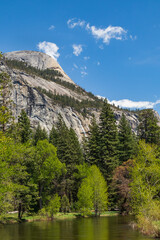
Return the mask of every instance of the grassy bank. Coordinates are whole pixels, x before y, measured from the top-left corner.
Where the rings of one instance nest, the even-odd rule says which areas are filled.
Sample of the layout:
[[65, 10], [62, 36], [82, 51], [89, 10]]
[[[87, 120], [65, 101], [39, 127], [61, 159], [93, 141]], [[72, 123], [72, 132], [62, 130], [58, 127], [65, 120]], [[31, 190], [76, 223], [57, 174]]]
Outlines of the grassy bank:
[[160, 238], [160, 221], [153, 221], [149, 218], [140, 216], [140, 217], [137, 218], [137, 221], [132, 223], [131, 225], [132, 227], [137, 229], [143, 234], [147, 236], [153, 237]]
[[[17, 223], [26, 222], [43, 221], [50, 221], [51, 219], [46, 216], [41, 216], [37, 214], [33, 215], [30, 215], [24, 214], [22, 219], [21, 222], [18, 218], [18, 214], [16, 213], [9, 213], [1, 217], [0, 220], [1, 225], [2, 224], [8, 224]], [[53, 220], [60, 220], [73, 219], [79, 217], [81, 217], [81, 214], [79, 213], [59, 213], [55, 215]], [[108, 216], [117, 216], [118, 214], [118, 212], [112, 211], [107, 211], [103, 213], [102, 212], [101, 217]], [[93, 213], [93, 215], [91, 217], [95, 215]]]

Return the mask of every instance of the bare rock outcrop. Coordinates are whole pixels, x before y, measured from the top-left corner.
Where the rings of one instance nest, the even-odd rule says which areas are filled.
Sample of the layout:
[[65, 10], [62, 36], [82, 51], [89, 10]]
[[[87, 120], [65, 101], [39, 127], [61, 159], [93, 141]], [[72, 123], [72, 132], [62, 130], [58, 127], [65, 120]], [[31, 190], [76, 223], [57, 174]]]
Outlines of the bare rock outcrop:
[[41, 70], [49, 69], [53, 69], [59, 72], [62, 76], [62, 80], [65, 81], [75, 84], [67, 75], [63, 70], [56, 60], [54, 59], [50, 56], [44, 53], [35, 51], [16, 51], [12, 52], [9, 52], [4, 54], [4, 58], [5, 57], [11, 60], [16, 60], [24, 62], [32, 66]]
[[[46, 129], [49, 132], [54, 124], [56, 124], [60, 113], [68, 127], [72, 127], [76, 132], [80, 141], [84, 135], [87, 136], [93, 113], [99, 122], [100, 109], [90, 108], [89, 110], [90, 114], [87, 114], [85, 118], [81, 113], [76, 111], [70, 107], [63, 107], [44, 94], [41, 93], [38, 89], [39, 86], [47, 91], [51, 91], [54, 95], [55, 92], [60, 95], [65, 95], [73, 98], [80, 102], [80, 101], [88, 99], [94, 101], [86, 94], [81, 94], [65, 87], [52, 81], [48, 81], [44, 79], [37, 76], [33, 76], [26, 73], [26, 72], [11, 68], [7, 66], [4, 61], [0, 61], [0, 72], [3, 71], [7, 72], [10, 76], [13, 84], [12, 93], [12, 99], [14, 104], [13, 113], [16, 121], [22, 109], [25, 109], [30, 119], [33, 128], [40, 123], [41, 127]], [[31, 51], [20, 51], [18, 52], [4, 53], [5, 58], [26, 62], [27, 64], [32, 66], [43, 70], [47, 68], [54, 69], [62, 73], [62, 80], [75, 84], [64, 72], [58, 63], [52, 58], [44, 53]], [[133, 131], [136, 133], [138, 124], [138, 115], [134, 113], [129, 111], [113, 109], [117, 123], [118, 124], [121, 117], [123, 112], [131, 125]]]

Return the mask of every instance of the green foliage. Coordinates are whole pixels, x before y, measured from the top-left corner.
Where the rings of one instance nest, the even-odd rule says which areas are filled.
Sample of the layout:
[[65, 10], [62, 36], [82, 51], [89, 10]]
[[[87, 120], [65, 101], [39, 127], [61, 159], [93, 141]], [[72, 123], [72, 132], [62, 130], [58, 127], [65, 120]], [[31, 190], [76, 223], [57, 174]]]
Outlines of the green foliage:
[[46, 208], [46, 211], [49, 216], [49, 217], [53, 218], [54, 215], [59, 212], [61, 205], [60, 201], [60, 197], [57, 195], [59, 194], [55, 194], [51, 200], [50, 201]]
[[10, 94], [11, 96], [10, 90], [12, 86], [10, 77], [7, 73], [3, 72], [1, 73], [0, 74], [0, 130], [1, 128], [4, 133], [6, 131], [7, 125], [9, 125], [11, 121], [12, 120], [13, 120], [12, 114], [10, 109], [12, 104], [12, 101], [10, 99]]
[[63, 170], [65, 166], [59, 160], [57, 156], [56, 148], [45, 139], [45, 140], [39, 140], [35, 148], [34, 164], [33, 175], [34, 179], [36, 184], [38, 184], [39, 190], [39, 207], [41, 210], [42, 206], [42, 194], [47, 187], [49, 186], [56, 176], [57, 176], [61, 175], [62, 171]]
[[37, 128], [35, 130], [33, 137], [33, 144], [36, 145], [39, 140], [41, 140], [48, 139], [48, 135], [46, 131], [46, 130], [41, 128], [40, 124], [38, 124]]
[[78, 208], [80, 211], [82, 215], [83, 216], [91, 214], [91, 210], [93, 209], [93, 191], [89, 177], [83, 180], [78, 192], [78, 205], [77, 203]]
[[160, 128], [157, 124], [158, 122], [157, 118], [154, 113], [152, 109], [144, 109], [146, 110], [142, 110], [139, 114], [139, 120], [140, 122], [138, 128], [138, 134], [140, 139], [144, 139], [147, 143], [153, 144], [152, 143], [156, 144], [160, 144]]
[[65, 213], [70, 211], [70, 205], [69, 200], [66, 195], [64, 195], [61, 200], [61, 210], [64, 214]]
[[12, 209], [12, 200], [13, 196], [12, 185], [11, 179], [10, 179], [12, 172], [11, 168], [9, 167], [8, 158], [10, 152], [8, 148], [8, 147], [10, 144], [10, 139], [4, 136], [4, 135], [1, 131], [0, 134], [0, 215], [1, 215]]
[[115, 117], [113, 112], [109, 104], [105, 100], [100, 117], [100, 125], [99, 129], [100, 133], [100, 144], [101, 153], [100, 151], [101, 160], [99, 164], [99, 167], [108, 183], [110, 183], [112, 179], [113, 171], [119, 164], [118, 155], [118, 135]]
[[90, 114], [90, 109], [88, 108], [96, 108], [98, 109], [102, 107], [103, 103], [101, 100], [97, 99], [91, 100], [87, 100], [89, 99], [79, 101], [72, 97], [70, 97], [66, 95], [61, 95], [51, 92], [53, 91], [48, 91], [40, 87], [37, 88], [37, 89], [39, 93], [43, 94], [47, 96], [51, 99], [54, 101], [52, 101], [53, 105], [58, 104], [63, 107], [69, 106], [78, 112], [80, 112], [85, 118], [86, 114]]
[[91, 123], [89, 132], [88, 141], [86, 141], [85, 151], [86, 155], [86, 161], [90, 163], [91, 164], [97, 164], [95, 165], [100, 166], [101, 156], [101, 151], [100, 140], [101, 142], [100, 135], [99, 126], [97, 124], [95, 118], [93, 118]]
[[125, 162], [129, 159], [133, 158], [136, 152], [136, 138], [132, 132], [131, 128], [124, 114], [122, 116], [118, 127], [119, 127], [118, 137], [119, 139], [119, 144], [118, 148], [119, 152], [119, 159], [120, 165], [124, 162]]
[[91, 98], [95, 101], [103, 103], [102, 102], [102, 100], [100, 100], [90, 92], [87, 92], [82, 88], [74, 84], [61, 80], [60, 77], [63, 77], [61, 73], [60, 72], [53, 69], [48, 69], [42, 70], [35, 68], [31, 66], [26, 63], [19, 61], [15, 60], [11, 60], [5, 59], [6, 64], [10, 67], [12, 68], [16, 68], [17, 69], [22, 70], [31, 75], [35, 75], [43, 78], [49, 81], [53, 81], [58, 84], [64, 86], [64, 87], [76, 92], [83, 95], [86, 95]]
[[65, 193], [69, 199], [70, 203], [71, 202], [76, 199], [77, 195], [78, 187], [77, 188], [78, 183], [76, 182], [75, 181], [74, 174], [77, 168], [76, 167], [77, 165], [82, 163], [83, 161], [83, 157], [82, 150], [77, 137], [73, 129], [68, 129], [63, 120], [61, 116], [59, 116], [59, 119], [55, 129], [53, 125], [49, 138], [51, 143], [55, 145], [57, 148], [57, 153], [58, 157], [62, 163], [65, 163], [67, 171], [65, 175], [61, 179], [57, 179], [58, 183], [61, 193], [60, 195], [63, 196]]
[[18, 123], [20, 131], [19, 131], [21, 139], [21, 142], [24, 143], [28, 141], [30, 139], [31, 131], [30, 121], [25, 111], [23, 110], [22, 109], [20, 116], [18, 118]]
[[[28, 166], [30, 161], [30, 155], [27, 147], [19, 143], [15, 144], [13, 140], [2, 135], [0, 143], [0, 163], [4, 163], [1, 166], [1, 184], [0, 184], [2, 188], [0, 192], [4, 194], [0, 198], [3, 202], [4, 206], [3, 211], [5, 207], [10, 209], [12, 206], [18, 210], [18, 216], [20, 220], [25, 210], [30, 210], [31, 203], [35, 201], [36, 195], [36, 186], [33, 182], [29, 172]], [[4, 202], [7, 203], [8, 204], [4, 204]]]
[[160, 174], [160, 161], [157, 157], [156, 149], [143, 141], [140, 141], [138, 155], [135, 161], [134, 167], [132, 171], [131, 193], [132, 199], [132, 205], [133, 211], [137, 214], [138, 214], [143, 211], [145, 205], [150, 204], [151, 201], [158, 198], [158, 195], [160, 191], [160, 182], [159, 178]]
[[100, 171], [96, 166], [97, 165], [94, 165], [89, 168], [89, 173], [87, 177], [83, 180], [78, 192], [78, 206], [83, 216], [84, 215], [94, 209], [96, 217], [98, 214], [99, 216], [101, 212], [107, 209], [108, 199], [107, 189], [107, 185]]

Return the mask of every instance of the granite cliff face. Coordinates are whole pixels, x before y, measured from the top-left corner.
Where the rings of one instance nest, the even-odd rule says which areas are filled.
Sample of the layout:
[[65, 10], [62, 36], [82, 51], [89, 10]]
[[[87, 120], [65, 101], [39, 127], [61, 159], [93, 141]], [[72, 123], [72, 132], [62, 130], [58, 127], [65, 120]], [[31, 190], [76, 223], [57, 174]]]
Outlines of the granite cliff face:
[[[94, 114], [98, 122], [100, 110], [95, 108], [90, 108], [88, 112], [85, 117], [78, 111], [71, 107], [64, 107], [59, 104], [55, 102], [49, 97], [38, 90], [38, 86], [39, 87], [54, 94], [56, 91], [56, 94], [70, 97], [75, 99], [80, 102], [83, 100], [95, 101], [91, 98], [84, 92], [81, 94], [68, 88], [53, 81], [49, 81], [43, 78], [34, 75], [28, 74], [24, 71], [9, 67], [3, 60], [0, 63], [0, 72], [3, 71], [7, 72], [10, 76], [13, 84], [12, 93], [12, 98], [14, 105], [13, 112], [15, 119], [17, 119], [22, 109], [25, 109], [30, 119], [31, 123], [33, 127], [37, 126], [40, 122], [41, 127], [47, 129], [45, 130], [50, 131], [52, 127], [57, 121], [59, 115], [60, 113], [68, 127], [72, 127], [76, 132], [80, 141], [85, 134], [86, 136], [89, 129], [89, 125], [93, 115]], [[49, 56], [43, 53], [30, 51], [22, 51], [18, 52], [14, 52], [3, 54], [6, 59], [22, 61], [34, 67], [42, 70], [47, 69], [55, 69], [61, 73], [61, 81], [65, 81], [73, 84], [77, 87], [73, 81], [65, 74], [63, 70], [57, 62]], [[123, 110], [114, 110], [115, 116], [118, 124], [123, 112], [125, 114], [132, 128], [135, 133], [138, 123], [138, 116], [131, 112]]]
[[31, 51], [15, 51], [13, 52], [9, 52], [4, 54], [4, 57], [11, 60], [16, 60], [24, 62], [38, 69], [42, 70], [49, 69], [53, 69], [57, 71], [62, 74], [62, 80], [65, 81], [75, 84], [67, 75], [63, 70], [56, 60], [55, 60], [50, 56], [41, 52]]

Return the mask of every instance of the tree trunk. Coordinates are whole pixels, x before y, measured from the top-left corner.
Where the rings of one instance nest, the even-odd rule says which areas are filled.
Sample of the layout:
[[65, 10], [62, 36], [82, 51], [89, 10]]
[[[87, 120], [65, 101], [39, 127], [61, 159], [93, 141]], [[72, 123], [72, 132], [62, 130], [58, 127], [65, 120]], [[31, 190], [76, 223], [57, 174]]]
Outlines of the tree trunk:
[[21, 216], [22, 209], [22, 205], [23, 204], [19, 203], [18, 210], [18, 219], [21, 220], [22, 214]]
[[42, 203], [42, 194], [43, 186], [40, 182], [39, 184], [39, 207], [41, 210], [43, 206]]

